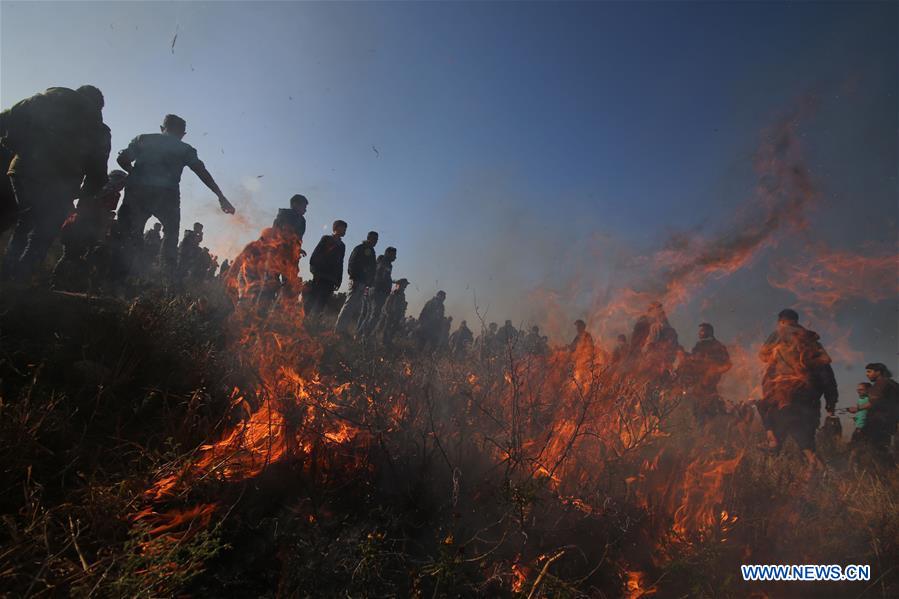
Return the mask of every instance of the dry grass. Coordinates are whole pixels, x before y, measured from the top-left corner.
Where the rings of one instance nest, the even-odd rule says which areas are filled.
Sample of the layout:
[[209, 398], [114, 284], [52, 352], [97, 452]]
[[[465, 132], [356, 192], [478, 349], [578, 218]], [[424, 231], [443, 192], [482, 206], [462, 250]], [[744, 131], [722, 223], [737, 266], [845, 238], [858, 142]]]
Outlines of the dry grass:
[[[27, 302], [4, 300], [0, 344], [0, 587], [13, 596], [228, 596], [614, 597], [626, 594], [625, 569], [643, 572], [645, 585], [662, 597], [737, 597], [763, 591], [772, 596], [894, 596], [899, 590], [899, 478], [850, 461], [842, 444], [827, 448], [828, 471], [809, 480], [802, 476], [800, 455], [769, 456], [757, 448], [759, 431], [731, 416], [704, 427], [695, 423], [683, 400], [654, 388], [620, 388], [601, 370], [575, 373], [558, 361], [523, 357], [514, 351], [490, 360], [433, 358], [402, 350], [384, 356], [377, 348], [325, 339], [319, 370], [322, 378], [350, 384], [338, 398], [320, 398], [319, 418], [342, 419], [359, 431], [352, 441], [337, 444], [322, 436], [308, 450], [275, 464], [257, 478], [237, 483], [210, 475], [158, 510], [218, 504], [209, 522], [193, 521], [176, 535], [150, 534], [151, 523], [133, 516], [147, 506], [143, 493], [159, 475], [188, 462], [195, 447], [218, 437], [242, 415], [231, 411], [231, 389], [253, 389], [254, 376], [229, 347], [225, 311], [183, 298], [149, 297], [131, 305], [51, 295]], [[875, 582], [839, 585], [748, 585], [739, 579], [739, 563], [871, 564]], [[736, 516], [707, 527], [678, 529], [679, 507], [710, 478], [693, 464], [741, 454], [735, 473], [723, 476], [713, 510]]]

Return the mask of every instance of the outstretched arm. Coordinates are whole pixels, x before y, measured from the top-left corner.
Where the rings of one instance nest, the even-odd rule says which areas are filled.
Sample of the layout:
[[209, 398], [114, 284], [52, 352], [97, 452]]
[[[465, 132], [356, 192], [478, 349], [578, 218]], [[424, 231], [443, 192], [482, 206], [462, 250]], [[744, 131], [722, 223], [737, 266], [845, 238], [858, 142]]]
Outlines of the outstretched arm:
[[825, 409], [832, 415], [835, 409], [839, 394], [834, 372], [830, 364], [826, 364], [822, 370], [823, 384], [824, 388], [823, 392], [825, 399]]
[[227, 200], [212, 176], [208, 171], [202, 161], [198, 160], [195, 164], [191, 164], [190, 167], [198, 177], [218, 198], [222, 211], [228, 214], [235, 214], [235, 207]]

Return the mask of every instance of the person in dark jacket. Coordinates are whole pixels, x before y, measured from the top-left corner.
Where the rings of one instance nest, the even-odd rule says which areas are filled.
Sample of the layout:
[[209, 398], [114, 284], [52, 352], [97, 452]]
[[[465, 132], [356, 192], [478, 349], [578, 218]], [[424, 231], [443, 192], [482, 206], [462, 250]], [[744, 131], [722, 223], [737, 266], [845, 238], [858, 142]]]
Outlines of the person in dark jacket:
[[677, 332], [670, 324], [662, 304], [657, 301], [652, 301], [649, 305], [646, 313], [639, 318], [635, 324], [630, 338], [629, 357], [630, 365], [637, 371], [656, 380], [668, 378], [679, 354], [683, 351], [679, 343]]
[[385, 346], [392, 347], [394, 337], [402, 331], [407, 305], [405, 294], [405, 290], [409, 283], [408, 279], [402, 278], [396, 281], [394, 290], [391, 293], [385, 303], [379, 323], [376, 329], [376, 335], [380, 336]]
[[[872, 385], [868, 390], [868, 398], [867, 415], [861, 436], [864, 441], [869, 444], [883, 456], [887, 455], [892, 436], [896, 434], [897, 424], [899, 420], [899, 384], [892, 378], [892, 374], [883, 363], [871, 363], [866, 366], [866, 376]], [[863, 405], [857, 409], [866, 409]]]
[[110, 131], [102, 119], [103, 96], [98, 88], [87, 85], [74, 90], [57, 86], [22, 101], [0, 114], [0, 135], [6, 148], [15, 154], [7, 168], [17, 202], [16, 225], [3, 260], [3, 277], [24, 280], [30, 279], [36, 266], [43, 261], [49, 248], [72, 211], [74, 198], [91, 198], [102, 191], [108, 180], [107, 165], [110, 148]]
[[545, 338], [540, 331], [539, 326], [533, 325], [530, 331], [526, 336], [524, 342], [525, 352], [528, 354], [538, 356], [546, 355], [549, 349]]
[[194, 222], [192, 229], [185, 229], [183, 238], [178, 248], [178, 269], [180, 277], [183, 280], [192, 277], [194, 270], [202, 270], [200, 245], [203, 239], [203, 225], [198, 222]]
[[[142, 245], [138, 254], [137, 264], [132, 265], [138, 271], [144, 274], [150, 273], [158, 266], [162, 244], [162, 223], [156, 221], [153, 226], [145, 231]], [[125, 252], [130, 251], [129, 244], [123, 237], [123, 233], [120, 228], [116, 227], [116, 235], [118, 243], [118, 251]], [[120, 268], [125, 269], [124, 260], [126, 256], [120, 256]], [[120, 274], [120, 278], [128, 275], [127, 271], [123, 270]]]
[[821, 466], [815, 452], [815, 434], [820, 421], [821, 395], [825, 398], [826, 411], [832, 416], [839, 396], [830, 357], [820, 343], [818, 334], [799, 325], [799, 316], [794, 310], [786, 309], [779, 313], [777, 329], [767, 338], [758, 356], [766, 365], [762, 383], [763, 400], [759, 403], [759, 411], [768, 436], [769, 447], [776, 450], [782, 447], [787, 438], [792, 437], [805, 455], [811, 468]]
[[137, 254], [142, 234], [149, 218], [154, 215], [163, 225], [162, 262], [170, 274], [175, 267], [178, 251], [178, 232], [180, 225], [180, 181], [184, 167], [190, 168], [217, 197], [222, 211], [227, 214], [234, 214], [235, 209], [226, 198], [193, 147], [181, 141], [186, 134], [186, 121], [177, 115], [165, 115], [159, 134], [146, 134], [135, 137], [127, 147], [118, 154], [117, 161], [121, 168], [129, 173], [124, 196], [118, 215], [119, 226], [130, 247], [128, 261]]
[[155, 222], [152, 227], [145, 232], [143, 240], [144, 244], [145, 255], [149, 258], [155, 261], [158, 256], [161, 247], [162, 239], [161, 230], [162, 232], [162, 224], [159, 222]]
[[585, 321], [579, 319], [574, 322], [577, 333], [569, 345], [569, 351], [573, 354], [578, 354], [583, 353], [592, 355], [595, 347], [593, 338], [587, 329]]
[[343, 305], [339, 313], [335, 326], [335, 332], [347, 334], [355, 333], [363, 307], [366, 290], [373, 285], [376, 271], [376, 256], [375, 249], [378, 239], [378, 232], [370, 231], [365, 240], [356, 246], [350, 254], [347, 271], [350, 279], [349, 289]]
[[363, 311], [357, 333], [364, 337], [371, 334], [380, 318], [381, 311], [391, 291], [393, 285], [392, 274], [392, 268], [397, 256], [397, 250], [393, 247], [388, 247], [383, 255], [378, 257], [373, 284], [366, 294]]
[[483, 360], [488, 360], [493, 358], [498, 352], [497, 334], [498, 328], [498, 324], [492, 321], [488, 326], [481, 331], [476, 340], [475, 345], [479, 358]]
[[259, 291], [257, 300], [263, 313], [273, 301], [280, 296], [288, 301], [294, 301], [299, 293], [299, 261], [307, 253], [301, 248], [306, 228], [305, 214], [308, 207], [308, 199], [299, 193], [290, 198], [290, 208], [279, 210], [273, 222], [268, 254], [264, 259], [262, 279], [259, 283]]
[[515, 345], [517, 341], [518, 333], [511, 320], [506, 320], [503, 326], [498, 329], [498, 342], [503, 351], [507, 352], [509, 347]]
[[707, 323], [699, 324], [698, 340], [678, 371], [678, 376], [684, 383], [689, 391], [694, 416], [701, 422], [726, 411], [718, 390], [718, 386], [722, 377], [732, 366], [728, 351], [725, 345], [715, 338], [713, 325]]
[[312, 275], [312, 279], [304, 293], [304, 307], [307, 315], [313, 315], [321, 312], [327, 304], [333, 293], [340, 285], [342, 281], [343, 264], [345, 253], [345, 246], [342, 240], [346, 233], [347, 223], [342, 220], [335, 220], [332, 226], [333, 233], [322, 237], [310, 256], [309, 264]]
[[465, 320], [463, 320], [457, 330], [453, 332], [450, 336], [449, 342], [451, 355], [455, 358], [461, 358], [467, 355], [473, 344], [474, 340], [473, 332], [469, 329]]
[[444, 301], [446, 297], [446, 293], [440, 289], [433, 298], [429, 300], [421, 310], [415, 335], [417, 345], [419, 350], [432, 352], [438, 349], [442, 327], [444, 326]]
[[[272, 226], [276, 228], [280, 228], [288, 231], [301, 243], [305, 234], [306, 226], [305, 214], [308, 207], [308, 199], [304, 196], [300, 194], [296, 194], [290, 198], [290, 209], [279, 209]], [[304, 251], [302, 255], [306, 255]]]

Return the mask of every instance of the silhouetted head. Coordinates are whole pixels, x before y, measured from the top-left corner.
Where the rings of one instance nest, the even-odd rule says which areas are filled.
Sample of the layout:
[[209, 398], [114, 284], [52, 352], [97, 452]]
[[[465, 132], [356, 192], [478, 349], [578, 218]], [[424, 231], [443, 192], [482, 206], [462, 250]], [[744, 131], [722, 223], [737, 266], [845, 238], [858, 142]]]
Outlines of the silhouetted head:
[[164, 119], [160, 129], [163, 134], [170, 135], [182, 139], [186, 134], [186, 121], [182, 118], [173, 114], [167, 114]]
[[153, 230], [157, 231], [157, 232], [161, 230], [162, 228], [162, 223], [160, 222], [156, 222], [153, 226]]
[[441, 290], [439, 290], [436, 295], [437, 298], [442, 301], [445, 300], [446, 296], [446, 295], [445, 291]]
[[531, 332], [536, 335], [537, 334], [539, 334], [539, 326], [535, 325], [531, 327]]
[[346, 233], [348, 225], [345, 221], [337, 219], [333, 222], [332, 227], [333, 234], [338, 237], [344, 237]]
[[575, 326], [578, 333], [583, 333], [586, 329], [586, 325], [585, 321], [579, 319], [574, 322], [574, 326]]
[[778, 315], [778, 324], [785, 326], [798, 324], [799, 320], [799, 315], [795, 310], [789, 309], [783, 309]]
[[76, 91], [89, 99], [98, 109], [103, 110], [105, 103], [102, 92], [97, 87], [90, 85], [81, 85]]
[[366, 238], [365, 242], [372, 247], [375, 247], [378, 241], [379, 237], [378, 232], [374, 231], [369, 231]]
[[195, 222], [194, 224], [193, 222], [193, 231], [196, 233], [202, 234], [204, 228], [203, 224], [199, 222]]
[[490, 322], [488, 327], [489, 331], [493, 332], [497, 330], [498, 328], [498, 324], [494, 322]]
[[627, 338], [625, 334], [620, 334], [617, 336], [617, 340], [618, 344], [625, 345], [627, 342]]
[[870, 363], [865, 366], [866, 371], [866, 375], [870, 382], [874, 382], [881, 378], [891, 378], [892, 374], [886, 366], [882, 363]]
[[296, 212], [301, 215], [303, 215], [307, 212], [308, 200], [304, 195], [300, 194], [296, 194], [291, 197], [290, 202], [290, 207]]
[[397, 252], [396, 248], [391, 246], [392, 247], [387, 247], [384, 254], [390, 262], [394, 262], [397, 256]]
[[698, 335], [699, 339], [710, 339], [714, 338], [714, 329], [712, 325], [708, 323], [701, 323], [699, 326]]
[[409, 285], [409, 281], [405, 278], [401, 278], [395, 282], [398, 288], [398, 289], [403, 290]]

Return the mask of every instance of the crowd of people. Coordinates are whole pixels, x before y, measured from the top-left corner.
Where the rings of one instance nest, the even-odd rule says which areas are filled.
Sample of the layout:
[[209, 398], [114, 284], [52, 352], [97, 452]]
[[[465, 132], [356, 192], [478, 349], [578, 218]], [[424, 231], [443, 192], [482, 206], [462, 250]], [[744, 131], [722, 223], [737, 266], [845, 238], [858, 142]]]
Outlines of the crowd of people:
[[[75, 90], [56, 87], [22, 100], [0, 114], [0, 128], [9, 183], [0, 189], [0, 229], [13, 229], [0, 271], [4, 285], [27, 284], [57, 238], [62, 241], [63, 253], [53, 272], [53, 285], [61, 289], [85, 288], [91, 280], [100, 280], [112, 287], [139, 275], [158, 274], [173, 282], [216, 276], [216, 259], [202, 244], [202, 225], [196, 222], [178, 245], [180, 221], [180, 181], [184, 167], [190, 168], [217, 195], [222, 211], [233, 215], [234, 210], [192, 147], [182, 141], [187, 131], [185, 120], [175, 115], [166, 115], [158, 133], [137, 135], [116, 157], [121, 169], [106, 173], [111, 147], [111, 131], [103, 121], [104, 98], [100, 90], [87, 84]], [[145, 233], [146, 223], [153, 216], [159, 222]]]
[[[74, 90], [57, 86], [23, 100], [0, 114], [0, 156], [9, 176], [0, 187], [0, 233], [13, 229], [1, 266], [2, 285], [28, 285], [54, 242], [60, 238], [64, 252], [53, 270], [52, 284], [59, 289], [76, 290], [99, 286], [120, 291], [135, 279], [160, 279], [176, 286], [217, 279], [235, 281], [238, 301], [255, 303], [263, 313], [277, 301], [301, 302], [310, 326], [321, 326], [325, 311], [337, 312], [332, 331], [343, 338], [377, 342], [390, 349], [400, 340], [421, 354], [490, 360], [500, 357], [547, 356], [552, 350], [537, 325], [524, 332], [510, 322], [484, 324], [476, 337], [465, 320], [454, 330], [445, 310], [446, 293], [441, 290], [425, 303], [417, 318], [406, 315], [408, 278], [394, 278], [395, 246], [377, 256], [378, 232], [372, 230], [351, 250], [347, 264], [349, 287], [341, 302], [335, 294], [343, 282], [347, 221], [334, 220], [331, 234], [322, 236], [308, 258], [312, 279], [304, 283], [299, 277], [309, 200], [302, 194], [292, 196], [289, 208], [280, 209], [272, 224], [231, 263], [218, 261], [203, 244], [203, 225], [195, 222], [178, 244], [180, 221], [180, 181], [184, 167], [191, 169], [216, 197], [223, 213], [236, 212], [192, 147], [183, 141], [188, 125], [181, 116], [165, 115], [159, 133], [137, 135], [116, 157], [121, 170], [107, 171], [112, 135], [103, 120], [104, 97], [96, 87], [86, 85]], [[717, 386], [732, 364], [726, 346], [715, 338], [713, 325], [700, 323], [697, 341], [689, 353], [682, 348], [661, 304], [654, 301], [634, 325], [630, 335], [619, 334], [610, 353], [596, 345], [584, 320], [574, 322], [576, 335], [566, 349], [575, 363], [604, 365], [665, 384], [678, 384], [689, 390], [694, 414], [700, 423], [728, 412]], [[781, 310], [775, 331], [765, 341], [759, 356], [765, 367], [762, 399], [756, 402], [771, 450], [779, 450], [791, 437], [813, 465], [819, 464], [814, 445], [823, 396], [825, 411], [833, 418], [839, 394], [831, 360], [817, 334], [803, 327], [795, 310]], [[884, 363], [870, 363], [866, 368], [867, 381], [858, 385], [858, 403], [848, 409], [855, 417], [853, 442], [886, 456], [899, 416], [899, 387]], [[159, 221], [147, 229], [151, 216]]]

